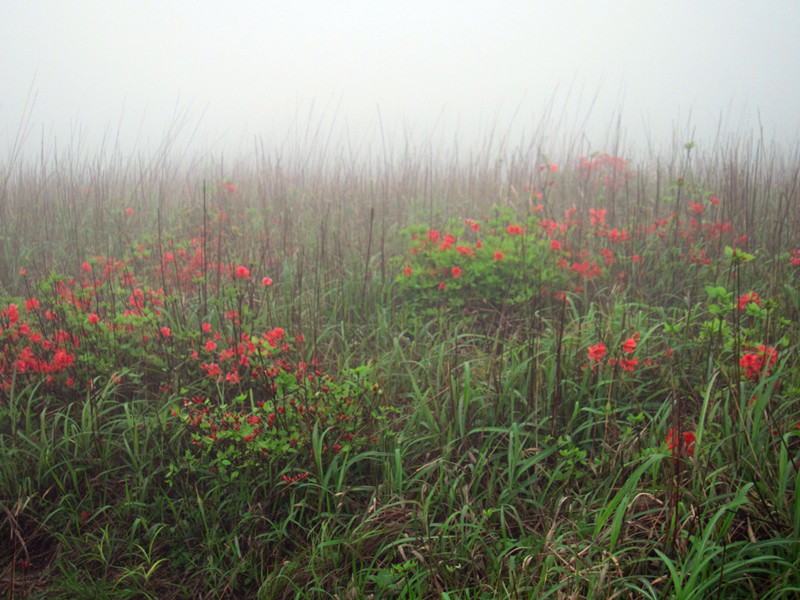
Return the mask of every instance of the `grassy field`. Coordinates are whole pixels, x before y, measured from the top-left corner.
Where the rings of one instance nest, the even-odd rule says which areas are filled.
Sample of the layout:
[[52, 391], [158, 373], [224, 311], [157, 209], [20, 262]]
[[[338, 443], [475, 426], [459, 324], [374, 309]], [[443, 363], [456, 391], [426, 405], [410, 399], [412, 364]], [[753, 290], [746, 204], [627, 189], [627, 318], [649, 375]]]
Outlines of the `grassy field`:
[[538, 148], [439, 158], [420, 153], [354, 162], [341, 155], [276, 156], [260, 151], [247, 163], [173, 161], [167, 151], [150, 159], [82, 158], [74, 153], [1, 163], [0, 220], [0, 588], [4, 598], [366, 598], [755, 598], [800, 598], [800, 328], [800, 158], [758, 140], [738, 138], [710, 149], [679, 145], [668, 155], [640, 161], [618, 152], [546, 157]]

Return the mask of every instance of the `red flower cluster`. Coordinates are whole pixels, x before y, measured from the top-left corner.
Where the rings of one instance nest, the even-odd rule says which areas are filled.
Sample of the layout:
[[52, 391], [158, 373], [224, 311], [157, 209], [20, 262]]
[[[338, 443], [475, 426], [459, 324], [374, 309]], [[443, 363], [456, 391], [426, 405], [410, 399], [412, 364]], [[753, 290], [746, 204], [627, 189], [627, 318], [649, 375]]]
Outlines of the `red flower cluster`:
[[[590, 361], [592, 361], [592, 369], [596, 368], [603, 358], [607, 356], [608, 350], [602, 341], [597, 344], [588, 348], [588, 353]], [[638, 358], [608, 357], [608, 365], [613, 367], [617, 365], [624, 371], [633, 372], [639, 361]], [[635, 351], [639, 337], [638, 332], [635, 332], [633, 337], [626, 339], [623, 343], [621, 348], [623, 353], [631, 354]]]
[[740, 366], [745, 368], [745, 374], [746, 378], [752, 381], [759, 381], [762, 375], [769, 376], [769, 369], [773, 367], [777, 360], [777, 352], [772, 346], [761, 345], [756, 348], [750, 348], [749, 351], [742, 356], [739, 362]]
[[670, 428], [669, 434], [667, 440], [668, 448], [676, 458], [680, 454], [682, 450], [685, 450], [686, 454], [692, 457], [694, 457], [696, 437], [694, 431], [683, 431], [682, 436], [683, 440], [681, 444], [679, 436], [677, 436], [674, 428]]
[[751, 292], [744, 294], [739, 297], [738, 302], [738, 310], [741, 311], [746, 309], [748, 304], [752, 302], [759, 306], [761, 306], [762, 299], [753, 291], [749, 291]]

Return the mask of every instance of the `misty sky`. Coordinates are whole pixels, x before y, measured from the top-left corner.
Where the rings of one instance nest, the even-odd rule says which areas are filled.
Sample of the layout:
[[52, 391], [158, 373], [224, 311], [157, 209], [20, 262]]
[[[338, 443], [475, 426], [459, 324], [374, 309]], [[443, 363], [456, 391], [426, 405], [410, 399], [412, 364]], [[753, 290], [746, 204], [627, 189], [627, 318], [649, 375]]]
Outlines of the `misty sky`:
[[110, 0], [2, 0], [0, 7], [0, 160], [4, 160], [22, 123], [28, 125], [27, 149], [55, 144], [94, 151], [103, 138], [127, 152], [150, 151], [168, 136], [210, 152], [246, 153], [257, 139], [270, 147], [285, 148], [320, 143], [327, 137], [361, 147], [374, 143], [380, 124], [390, 145], [410, 139], [416, 144], [471, 144], [488, 136], [532, 136], [541, 123], [549, 123], [544, 134], [555, 140], [580, 134], [592, 150], [604, 150], [619, 115], [626, 147], [671, 146], [673, 136], [712, 140], [717, 130], [736, 135], [758, 133], [760, 116], [765, 138], [794, 147], [800, 134], [800, 8], [799, 0], [740, 1], [672, 0], [447, 1], [425, 0], [316, 1]]

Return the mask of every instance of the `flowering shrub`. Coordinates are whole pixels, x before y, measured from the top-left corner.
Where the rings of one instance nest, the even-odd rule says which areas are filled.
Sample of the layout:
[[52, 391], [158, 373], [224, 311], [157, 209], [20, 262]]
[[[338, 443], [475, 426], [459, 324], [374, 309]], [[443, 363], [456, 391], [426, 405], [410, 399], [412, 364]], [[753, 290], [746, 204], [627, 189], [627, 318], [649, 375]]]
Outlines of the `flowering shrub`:
[[[338, 375], [326, 374], [317, 359], [306, 359], [302, 333], [289, 338], [282, 327], [256, 329], [259, 320], [254, 294], [271, 294], [272, 279], [234, 262], [218, 272], [224, 287], [208, 303], [208, 321], [198, 322], [195, 316], [181, 312], [178, 298], [148, 284], [149, 279], [167, 280], [163, 266], [177, 260], [172, 252], [158, 252], [122, 260], [96, 257], [82, 263], [77, 277], [53, 275], [33, 286], [22, 269], [29, 296], [0, 305], [0, 405], [14, 390], [35, 389], [30, 408], [51, 413], [73, 402], [96, 398], [97, 394], [112, 395], [122, 400], [145, 396], [173, 404], [173, 414], [189, 448], [184, 462], [173, 464], [173, 471], [209, 466], [221, 473], [234, 473], [237, 466], [281, 460], [307, 469], [340, 452], [361, 449], [375, 440], [376, 433], [385, 422], [373, 374], [367, 367], [351, 368]], [[185, 279], [178, 268], [177, 288], [184, 293], [197, 283]], [[194, 266], [201, 268], [207, 262], [200, 257]]]
[[[377, 441], [376, 433], [385, 423], [385, 416], [378, 404], [380, 393], [378, 386], [372, 383], [370, 370], [364, 367], [345, 371], [335, 378], [324, 374], [317, 368], [289, 360], [290, 351], [286, 342], [272, 350], [269, 343], [261, 344], [270, 336], [266, 335], [256, 343], [258, 361], [241, 393], [234, 396], [212, 394], [214, 385], [203, 386], [206, 393], [183, 398], [173, 412], [173, 417], [180, 420], [191, 444], [181, 465], [174, 465], [173, 469], [211, 467], [224, 476], [236, 477], [242, 468], [277, 461], [306, 473], [339, 453], [359, 450]], [[208, 370], [208, 379], [213, 383], [225, 378], [218, 368]], [[315, 435], [319, 442], [315, 447]]]
[[395, 282], [401, 297], [416, 308], [431, 314], [442, 308], [459, 308], [469, 313], [488, 308], [498, 309], [505, 306], [536, 306], [561, 305], [564, 291], [579, 291], [586, 282], [601, 275], [603, 270], [587, 251], [574, 249], [567, 244], [565, 235], [579, 223], [573, 220], [574, 211], [568, 211], [564, 222], [538, 218], [536, 212], [522, 224], [510, 209], [496, 209], [493, 218], [480, 222], [469, 219], [445, 232], [424, 227], [413, 227], [404, 232], [412, 241], [408, 257], [402, 260], [403, 269]]

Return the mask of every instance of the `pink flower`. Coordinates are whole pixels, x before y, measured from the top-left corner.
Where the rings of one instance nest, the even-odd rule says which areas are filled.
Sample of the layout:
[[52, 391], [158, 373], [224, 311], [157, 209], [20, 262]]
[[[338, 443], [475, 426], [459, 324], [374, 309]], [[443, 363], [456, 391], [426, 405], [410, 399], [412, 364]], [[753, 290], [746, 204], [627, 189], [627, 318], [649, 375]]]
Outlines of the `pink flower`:
[[125, 212], [129, 215], [133, 215], [135, 211], [131, 208], [129, 207], [125, 209]]
[[272, 284], [272, 279], [267, 277], [264, 277], [261, 282], [264, 287], [268, 286]]

